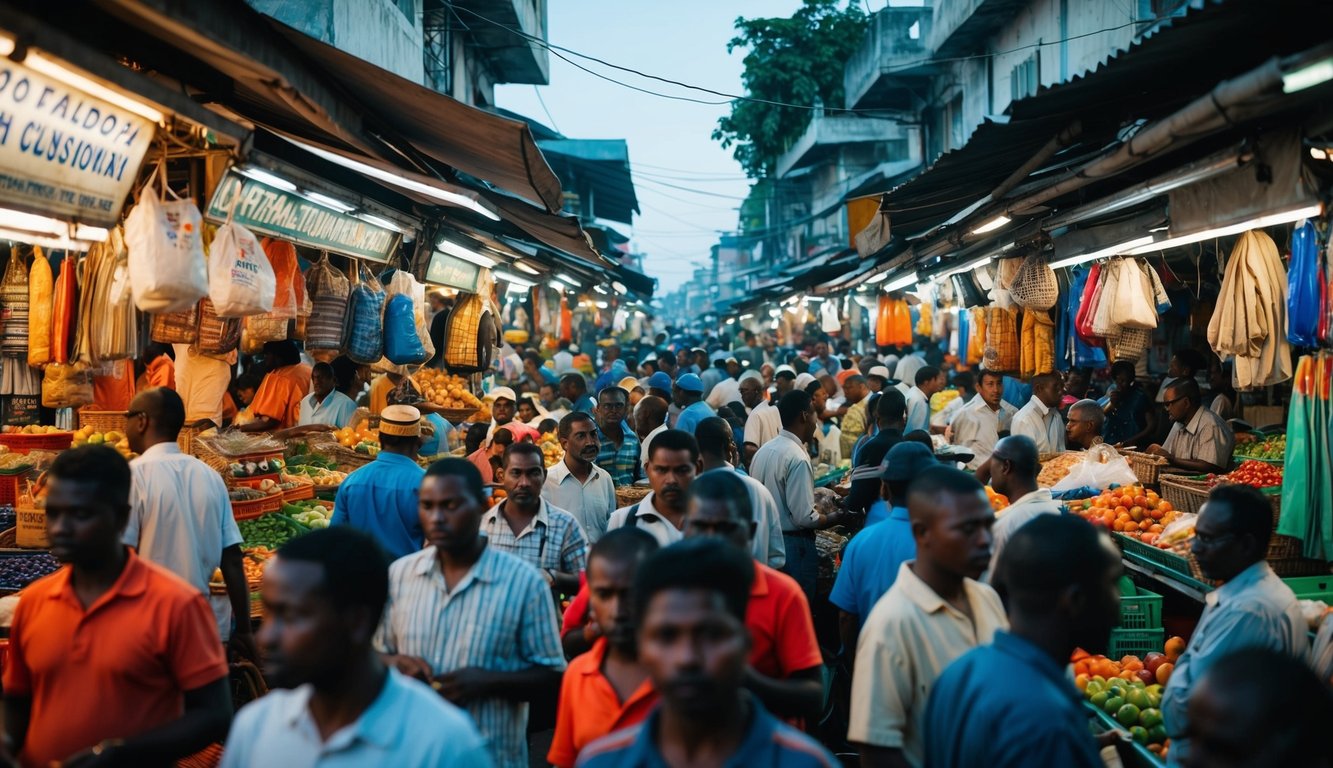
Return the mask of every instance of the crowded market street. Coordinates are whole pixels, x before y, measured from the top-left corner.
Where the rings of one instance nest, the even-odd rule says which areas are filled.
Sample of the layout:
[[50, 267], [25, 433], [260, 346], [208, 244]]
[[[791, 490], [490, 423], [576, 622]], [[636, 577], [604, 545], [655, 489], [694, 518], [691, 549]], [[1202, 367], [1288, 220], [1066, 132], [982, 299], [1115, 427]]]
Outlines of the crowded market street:
[[369, 767], [862, 766], [866, 768], [1333, 768], [1333, 495], [1333, 4], [1308, 0], [781, 0], [663, 5], [582, 0], [91, 0], [77, 4], [0, 0], [0, 767]]

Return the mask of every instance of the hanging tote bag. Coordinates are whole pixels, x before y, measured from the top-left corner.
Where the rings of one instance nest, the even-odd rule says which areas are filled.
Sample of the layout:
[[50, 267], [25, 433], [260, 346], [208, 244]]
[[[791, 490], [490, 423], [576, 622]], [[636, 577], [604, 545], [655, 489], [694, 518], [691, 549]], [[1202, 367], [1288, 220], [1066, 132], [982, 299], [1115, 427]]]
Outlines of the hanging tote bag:
[[481, 372], [489, 368], [493, 349], [498, 336], [492, 314], [484, 299], [478, 294], [461, 295], [448, 317], [444, 358], [447, 369], [454, 373], [472, 373]]
[[1097, 297], [1102, 285], [1102, 266], [1094, 263], [1089, 272], [1080, 297], [1078, 309], [1075, 316], [1074, 329], [1076, 336], [1088, 344], [1095, 344], [1100, 342], [1100, 338], [1093, 333], [1092, 320], [1096, 305]]
[[48, 260], [40, 247], [35, 247], [33, 263], [29, 271], [28, 284], [29, 297], [28, 318], [28, 365], [39, 368], [52, 361], [51, 336], [51, 323], [54, 289], [53, 273]]
[[230, 216], [228, 221], [219, 227], [209, 249], [209, 298], [217, 317], [230, 318], [262, 314], [272, 310], [276, 291], [276, 277], [272, 266], [261, 247], [257, 237], [248, 229], [231, 221]]
[[390, 279], [386, 288], [386, 299], [383, 324], [384, 330], [384, 355], [394, 364], [403, 365], [423, 363], [430, 358], [418, 334], [415, 316], [415, 281], [410, 274], [397, 269]]
[[1103, 267], [1095, 301], [1091, 323], [1093, 335], [1102, 338], [1107, 338], [1116, 332], [1117, 326], [1111, 319], [1112, 311], [1118, 289], [1120, 271], [1117, 262], [1111, 262]]
[[1157, 327], [1157, 316], [1154, 304], [1151, 283], [1136, 260], [1127, 258], [1116, 261], [1117, 277], [1117, 284], [1110, 312], [1110, 323], [1121, 328], [1144, 329], [1152, 329]]
[[221, 317], [217, 313], [210, 298], [206, 297], [200, 301], [197, 309], [198, 321], [195, 339], [190, 348], [195, 353], [219, 358], [238, 348], [241, 339], [243, 319], [234, 317]]
[[[125, 238], [128, 249], [131, 288], [135, 304], [141, 311], [155, 313], [183, 312], [191, 309], [208, 291], [208, 276], [201, 234], [201, 214], [192, 200], [177, 197], [166, 183], [165, 166], [160, 163], [157, 172], [147, 182], [136, 205], [125, 219]], [[163, 199], [153, 185], [160, 180], [163, 195], [170, 195], [170, 200]]]
[[341, 352], [350, 288], [349, 280], [330, 265], [327, 253], [307, 271], [306, 279], [307, 293], [311, 300], [312, 312], [307, 322], [306, 349], [312, 352], [331, 352], [335, 354]]
[[1033, 254], [1024, 259], [1017, 272], [1010, 287], [1010, 292], [1015, 303], [1026, 309], [1047, 311], [1054, 307], [1059, 295], [1059, 288], [1055, 273], [1040, 254]]
[[67, 252], [61, 261], [59, 274], [54, 283], [54, 298], [51, 311], [52, 324], [50, 336], [51, 360], [56, 363], [70, 363], [70, 351], [74, 336], [74, 323], [77, 306], [77, 260], [73, 252]]
[[357, 284], [350, 289], [344, 337], [344, 345], [347, 356], [355, 362], [370, 365], [378, 363], [383, 356], [383, 316], [385, 300], [385, 293], [379, 281], [359, 262], [356, 267], [359, 277]]

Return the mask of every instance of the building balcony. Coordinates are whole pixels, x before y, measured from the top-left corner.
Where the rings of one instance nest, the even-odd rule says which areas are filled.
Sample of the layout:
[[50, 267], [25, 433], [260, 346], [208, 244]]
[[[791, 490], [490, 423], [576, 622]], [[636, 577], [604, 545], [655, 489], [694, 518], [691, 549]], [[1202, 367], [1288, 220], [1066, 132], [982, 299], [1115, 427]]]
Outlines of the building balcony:
[[979, 52], [986, 39], [1007, 22], [1011, 21], [1017, 11], [1028, 4], [1031, 0], [949, 0], [935, 4], [933, 9], [932, 28], [926, 42], [936, 59], [967, 55]]
[[[525, 36], [547, 41], [547, 0], [451, 0], [454, 8], [463, 11], [457, 15], [467, 25], [468, 33], [477, 44], [477, 52], [484, 56], [493, 72], [497, 83], [512, 83], [549, 84], [550, 59], [548, 50]], [[427, 9], [442, 0], [426, 0]]]
[[889, 119], [846, 115], [827, 116], [820, 110], [815, 112], [806, 130], [778, 160], [776, 167], [777, 176], [781, 178], [798, 169], [812, 165], [834, 154], [839, 147], [852, 144], [866, 144], [907, 139], [904, 126]]
[[846, 63], [844, 70], [844, 90], [847, 108], [876, 108], [909, 110], [913, 107], [911, 92], [937, 71], [930, 62], [931, 52], [927, 45], [932, 29], [932, 9], [928, 7], [887, 7], [873, 15], [862, 44]]

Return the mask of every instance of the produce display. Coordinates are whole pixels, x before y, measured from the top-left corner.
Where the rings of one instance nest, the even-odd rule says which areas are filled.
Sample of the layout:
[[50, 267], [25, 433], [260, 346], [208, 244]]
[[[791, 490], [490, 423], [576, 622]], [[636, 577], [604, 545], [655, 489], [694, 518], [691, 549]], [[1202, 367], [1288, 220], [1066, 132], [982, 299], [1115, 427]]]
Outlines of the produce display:
[[[259, 488], [234, 488], [229, 491], [229, 497], [231, 501], [236, 502], [254, 501], [266, 498], [276, 492], [276, 484], [272, 484], [267, 491]], [[270, 479], [269, 483], [273, 483]]]
[[29, 455], [4, 452], [0, 454], [0, 471], [13, 473], [34, 467], [34, 459]]
[[0, 589], [13, 590], [21, 589], [34, 581], [58, 570], [61, 564], [53, 557], [45, 552], [7, 556], [0, 559]]
[[72, 447], [78, 447], [84, 445], [106, 445], [114, 448], [128, 460], [138, 456], [131, 451], [126, 435], [118, 431], [99, 432], [91, 425], [86, 425], [73, 433]]
[[931, 396], [929, 403], [931, 413], [937, 413], [945, 408], [947, 405], [962, 395], [961, 390], [951, 388], [937, 392]]
[[1210, 487], [1226, 483], [1246, 484], [1260, 489], [1281, 486], [1283, 478], [1283, 468], [1258, 460], [1245, 460], [1236, 470], [1224, 475], [1209, 474], [1206, 479]]
[[289, 522], [274, 514], [266, 514], [254, 519], [237, 521], [238, 527], [247, 548], [258, 547], [264, 547], [271, 550], [275, 550], [285, 542], [299, 535], [299, 529]]
[[555, 433], [546, 433], [541, 435], [539, 445], [543, 454], [545, 467], [549, 468], [554, 466], [564, 459], [564, 451], [559, 442]]
[[207, 436], [199, 435], [196, 439], [211, 450], [223, 456], [234, 457], [242, 457], [266, 454], [281, 455], [285, 448], [285, 444], [269, 435], [244, 433], [236, 431], [226, 431]]
[[256, 461], [234, 462], [229, 464], [229, 470], [233, 477], [242, 478], [269, 475], [279, 473], [286, 464], [281, 458], [275, 457]]
[[1256, 433], [1247, 433], [1243, 432], [1235, 434], [1235, 446], [1233, 454], [1238, 459], [1255, 459], [1271, 461], [1283, 461], [1286, 453], [1286, 434], [1264, 437]]
[[289, 466], [286, 473], [281, 476], [282, 483], [290, 482], [315, 485], [316, 489], [337, 487], [346, 479], [347, 473], [314, 465], [300, 465], [296, 466]]
[[311, 529], [328, 528], [332, 515], [332, 509], [312, 500], [304, 500], [284, 504], [281, 510], [282, 514]]
[[483, 423], [492, 421], [492, 414], [489, 404], [483, 403], [477, 412], [467, 419], [467, 423]]
[[368, 455], [377, 455], [380, 449], [378, 431], [370, 428], [368, 421], [361, 421], [357, 425], [342, 428], [334, 431], [333, 435], [340, 445]]
[[1163, 652], [1148, 653], [1143, 659], [1129, 654], [1117, 662], [1100, 655], [1091, 655], [1079, 649], [1071, 658], [1074, 668], [1076, 685], [1091, 704], [1107, 714], [1129, 733], [1132, 738], [1160, 757], [1166, 758], [1171, 742], [1167, 739], [1160, 706], [1163, 688], [1169, 680], [1176, 662], [1184, 651], [1185, 641], [1178, 636], [1166, 640]]
[[1038, 476], [1038, 488], [1048, 488], [1053, 486], [1068, 475], [1074, 467], [1083, 462], [1087, 457], [1087, 453], [1071, 451], [1057, 455], [1042, 463], [1040, 472]]
[[0, 428], [0, 434], [42, 435], [51, 434], [60, 434], [69, 430], [63, 430], [53, 426], [29, 425], [20, 427], [16, 426], [7, 425]]
[[1109, 490], [1096, 497], [1068, 503], [1070, 510], [1096, 524], [1148, 544], [1153, 544], [1162, 531], [1179, 515], [1170, 502], [1163, 499], [1154, 491], [1146, 490], [1140, 485], [1131, 485]]
[[985, 491], [993, 509], [997, 514], [1009, 506], [1009, 501], [1007, 497], [996, 492], [990, 485], [985, 485]]
[[438, 406], [457, 409], [480, 408], [483, 403], [471, 393], [467, 379], [446, 373], [442, 370], [421, 368], [411, 377], [424, 398]]

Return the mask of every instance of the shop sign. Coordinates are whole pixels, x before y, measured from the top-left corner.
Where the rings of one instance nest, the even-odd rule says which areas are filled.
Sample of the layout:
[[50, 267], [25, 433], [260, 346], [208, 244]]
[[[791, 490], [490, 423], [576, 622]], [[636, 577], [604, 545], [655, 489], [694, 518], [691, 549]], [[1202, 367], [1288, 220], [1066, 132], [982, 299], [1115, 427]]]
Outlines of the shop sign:
[[426, 282], [455, 288], [468, 293], [476, 293], [482, 267], [451, 255], [436, 251], [432, 255], [425, 276]]
[[93, 225], [114, 226], [155, 135], [154, 122], [7, 59], [0, 59], [0, 205]]
[[234, 221], [257, 233], [282, 239], [311, 248], [327, 250], [353, 257], [387, 263], [398, 249], [400, 235], [396, 231], [371, 224], [353, 216], [326, 208], [302, 197], [298, 193], [284, 191], [234, 173], [227, 173], [217, 188], [204, 216], [215, 222], [225, 222], [230, 215]]
[[35, 395], [30, 396], [14, 395], [4, 399], [3, 418], [3, 423], [12, 426], [23, 426], [40, 423], [40, 397]]

